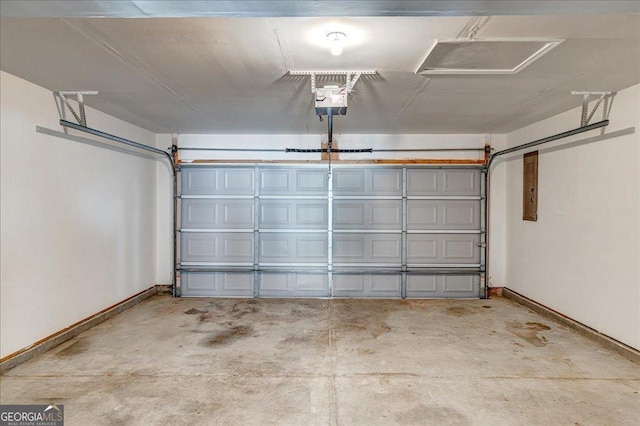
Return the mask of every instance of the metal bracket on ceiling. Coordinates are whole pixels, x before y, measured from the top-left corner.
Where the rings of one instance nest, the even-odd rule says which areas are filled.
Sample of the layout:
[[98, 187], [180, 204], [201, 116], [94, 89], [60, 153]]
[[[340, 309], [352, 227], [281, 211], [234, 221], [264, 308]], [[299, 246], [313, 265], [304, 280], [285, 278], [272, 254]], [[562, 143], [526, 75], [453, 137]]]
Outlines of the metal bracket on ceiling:
[[323, 70], [325, 71], [317, 70], [290, 70], [288, 75], [309, 75], [311, 80], [311, 91], [314, 95], [317, 89], [316, 84], [316, 76], [329, 76], [338, 75], [338, 76], [345, 75], [345, 82], [344, 86], [348, 94], [352, 92], [357, 81], [363, 75], [373, 75], [377, 74], [377, 70]]
[[[617, 92], [605, 91], [598, 92], [594, 91], [572, 91], [570, 94], [583, 97], [583, 101], [581, 119], [581, 127], [588, 125], [600, 105], [604, 102], [602, 110], [602, 120], [608, 120], [613, 102], [613, 99]], [[596, 102], [590, 112], [589, 110], [589, 104], [594, 101]]]
[[[54, 93], [54, 98], [58, 109], [59, 115], [62, 120], [66, 120], [66, 113], [67, 107], [78, 123], [79, 124], [87, 128], [84, 100], [84, 96], [89, 95], [97, 95], [99, 91], [59, 91]], [[75, 97], [78, 104], [78, 112], [74, 109], [69, 101], [69, 97]]]

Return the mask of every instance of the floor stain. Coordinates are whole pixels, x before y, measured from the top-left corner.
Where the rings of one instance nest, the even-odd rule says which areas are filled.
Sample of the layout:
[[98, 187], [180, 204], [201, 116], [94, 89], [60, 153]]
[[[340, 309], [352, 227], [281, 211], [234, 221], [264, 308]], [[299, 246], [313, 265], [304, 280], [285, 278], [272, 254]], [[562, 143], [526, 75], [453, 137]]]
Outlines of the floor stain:
[[231, 314], [234, 318], [239, 319], [243, 317], [248, 314], [252, 314], [259, 313], [260, 311], [256, 301], [254, 300], [246, 300], [248, 301], [238, 302], [234, 304], [231, 310]]
[[70, 357], [78, 355], [84, 353], [88, 349], [88, 345], [86, 341], [82, 340], [77, 340], [56, 353], [55, 355], [58, 357]]
[[236, 326], [213, 334], [202, 342], [206, 346], [219, 346], [228, 345], [236, 341], [245, 337], [249, 336], [253, 330], [251, 327], [245, 326]]
[[350, 332], [356, 332], [366, 338], [372, 337], [377, 338], [383, 334], [390, 332], [393, 328], [386, 321], [390, 313], [397, 311], [397, 301], [389, 300], [357, 300], [345, 302], [338, 299], [334, 305], [336, 307], [333, 311], [333, 319], [335, 322], [335, 327], [336, 337], [346, 337], [343, 333]]
[[211, 313], [207, 312], [204, 312], [199, 314], [198, 319], [199, 323], [207, 322], [211, 322], [213, 318], [213, 316]]
[[436, 405], [427, 406], [422, 404], [404, 412], [394, 413], [394, 419], [401, 424], [425, 424], [425, 419], [429, 419], [429, 424], [446, 425], [470, 425], [472, 424], [469, 418], [468, 418], [459, 411], [451, 407]]
[[389, 332], [393, 329], [389, 325], [379, 320], [375, 319], [371, 319], [368, 321], [355, 321], [347, 323], [343, 323], [336, 326], [336, 329], [338, 332], [343, 331], [352, 331], [368, 333], [375, 339], [381, 335]]
[[469, 306], [470, 307], [462, 306], [453, 306], [455, 307], [450, 307], [446, 309], [446, 314], [452, 316], [460, 317], [470, 315], [476, 314], [478, 311], [476, 307], [474, 305], [473, 307]]
[[209, 312], [207, 311], [199, 310], [194, 308], [192, 308], [184, 312], [185, 314], [189, 315], [204, 314]]
[[207, 304], [211, 309], [218, 310], [224, 310], [225, 308], [225, 304], [221, 302], [217, 301], [211, 301]]
[[404, 306], [410, 310], [414, 310], [426, 312], [433, 304], [433, 300], [409, 300], [405, 299], [400, 301], [400, 305]]
[[540, 331], [550, 330], [551, 328], [548, 326], [547, 325], [536, 322], [527, 322], [526, 324], [529, 328]]
[[536, 347], [543, 347], [547, 345], [547, 339], [543, 336], [539, 335], [538, 333], [549, 329], [551, 328], [543, 324], [532, 322], [527, 322], [525, 325], [518, 321], [508, 321], [505, 326], [506, 330]]
[[306, 343], [310, 342], [311, 339], [312, 341], [312, 336], [306, 335], [290, 335], [280, 341], [280, 344], [285, 345], [293, 344]]
[[277, 346], [280, 348], [290, 348], [297, 345], [310, 345], [317, 348], [324, 348], [328, 346], [328, 330], [315, 330], [307, 333], [291, 334], [280, 341]]
[[489, 309], [493, 308], [491, 307], [493, 306], [486, 305], [482, 305], [482, 308]]

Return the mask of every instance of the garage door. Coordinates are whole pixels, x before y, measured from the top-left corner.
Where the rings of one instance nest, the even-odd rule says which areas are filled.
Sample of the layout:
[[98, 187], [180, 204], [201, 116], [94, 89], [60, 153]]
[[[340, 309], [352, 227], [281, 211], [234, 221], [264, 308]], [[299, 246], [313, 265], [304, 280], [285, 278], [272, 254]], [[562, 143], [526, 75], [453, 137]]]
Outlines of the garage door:
[[324, 165], [264, 165], [240, 166], [182, 165], [180, 169], [179, 222], [179, 293], [183, 296], [271, 297], [478, 297], [480, 293], [480, 277], [484, 270], [483, 246], [485, 239], [482, 227], [484, 211], [481, 169], [477, 167], [377, 166]]

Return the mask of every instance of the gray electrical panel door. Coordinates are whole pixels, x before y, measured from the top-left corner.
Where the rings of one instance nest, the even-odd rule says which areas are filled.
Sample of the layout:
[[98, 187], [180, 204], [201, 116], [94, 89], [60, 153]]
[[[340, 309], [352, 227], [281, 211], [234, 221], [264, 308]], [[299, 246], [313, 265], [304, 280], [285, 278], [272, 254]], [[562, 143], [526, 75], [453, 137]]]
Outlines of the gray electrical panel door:
[[371, 165], [265, 165], [193, 165], [181, 165], [179, 204], [179, 291], [182, 296], [251, 297], [478, 297], [484, 265], [483, 246], [486, 240], [482, 226], [484, 213], [481, 169], [477, 167], [443, 167], [408, 165], [387, 166]]

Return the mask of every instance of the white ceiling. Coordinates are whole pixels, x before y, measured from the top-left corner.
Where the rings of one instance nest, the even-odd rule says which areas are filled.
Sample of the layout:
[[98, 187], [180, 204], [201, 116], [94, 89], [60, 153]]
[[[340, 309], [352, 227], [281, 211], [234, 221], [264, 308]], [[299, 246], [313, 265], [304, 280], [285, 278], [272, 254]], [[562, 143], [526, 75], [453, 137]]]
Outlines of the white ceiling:
[[[308, 77], [286, 75], [289, 69], [377, 69], [380, 75], [360, 78], [346, 116], [335, 119], [336, 133], [505, 133], [579, 105], [581, 100], [570, 95], [571, 90], [616, 91], [640, 82], [640, 2], [440, 2], [354, 2], [301, 1], [297, 2], [151, 2], [147, 1], [23, 2], [2, 2], [0, 29], [0, 68], [52, 90], [100, 90], [100, 95], [86, 99], [91, 106], [158, 133], [321, 133], [327, 130], [314, 113]], [[566, 41], [516, 75], [421, 76], [414, 73], [436, 40], [464, 37], [475, 23], [480, 25], [476, 38], [560, 38]], [[345, 31], [349, 42], [342, 56], [332, 57], [322, 40], [329, 31]], [[579, 14], [569, 6], [585, 3]], [[155, 18], [125, 19], [116, 16], [138, 17], [151, 16]], [[237, 15], [241, 18], [211, 15]], [[529, 16], [510, 16], [518, 12]]]

